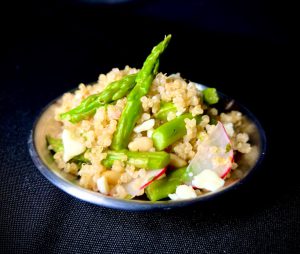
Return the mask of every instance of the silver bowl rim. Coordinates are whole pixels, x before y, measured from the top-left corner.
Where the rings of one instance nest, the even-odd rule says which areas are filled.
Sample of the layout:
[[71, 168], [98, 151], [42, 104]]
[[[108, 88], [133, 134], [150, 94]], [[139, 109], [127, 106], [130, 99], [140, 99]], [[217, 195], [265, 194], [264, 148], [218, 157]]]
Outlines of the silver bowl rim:
[[[122, 210], [137, 211], [162, 210], [170, 210], [170, 209], [183, 207], [210, 200], [238, 188], [251, 178], [262, 162], [266, 154], [267, 144], [265, 132], [262, 126], [253, 113], [244, 106], [235, 100], [234, 99], [234, 104], [238, 106], [239, 110], [249, 118], [251, 122], [255, 124], [259, 132], [260, 142], [260, 151], [261, 151], [255, 164], [249, 171], [246, 176], [234, 183], [215, 192], [211, 192], [193, 199], [174, 201], [156, 201], [156, 202], [137, 200], [125, 200], [107, 196], [101, 194], [81, 187], [66, 180], [59, 176], [50, 169], [47, 166], [40, 157], [35, 146], [34, 137], [35, 130], [40, 118], [47, 109], [58, 100], [62, 96], [59, 96], [46, 105], [39, 113], [35, 120], [27, 142], [30, 156], [31, 156], [33, 162], [40, 172], [45, 177], [53, 184], [60, 189], [74, 197], [87, 202], [104, 207]], [[219, 96], [223, 99], [231, 99], [230, 97], [218, 91]], [[197, 87], [202, 90], [209, 86], [207, 86], [197, 83], [196, 82]]]

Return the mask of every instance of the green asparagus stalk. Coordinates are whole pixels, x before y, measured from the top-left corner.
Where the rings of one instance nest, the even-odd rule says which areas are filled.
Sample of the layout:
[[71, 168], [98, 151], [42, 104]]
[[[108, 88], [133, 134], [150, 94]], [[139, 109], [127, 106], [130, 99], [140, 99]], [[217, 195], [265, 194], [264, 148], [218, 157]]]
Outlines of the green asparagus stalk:
[[[102, 162], [103, 165], [108, 168], [111, 168], [115, 160], [126, 160], [127, 163], [133, 165], [138, 168], [153, 169], [158, 169], [163, 168], [169, 164], [170, 160], [170, 155], [165, 152], [134, 152], [126, 150], [123, 150], [119, 152], [109, 151], [107, 157]], [[51, 148], [55, 152], [63, 152], [64, 151], [62, 140], [47, 136], [47, 141]], [[80, 154], [71, 159], [71, 162], [78, 164], [86, 163], [90, 163], [90, 161], [84, 157], [84, 154]]]
[[75, 163], [76, 164], [80, 164], [80, 165], [84, 163], [89, 164], [90, 164], [90, 161], [86, 158], [85, 158], [84, 154], [86, 153], [81, 153], [83, 154], [80, 154], [71, 159], [70, 161]]
[[204, 89], [202, 93], [203, 93], [203, 98], [204, 100], [208, 105], [215, 104], [219, 101], [219, 97], [217, 93], [217, 90], [214, 88], [207, 88], [205, 89]]
[[160, 120], [167, 121], [167, 117], [170, 112], [172, 112], [176, 113], [177, 109], [175, 105], [171, 102], [162, 102], [160, 108], [160, 110], [156, 113], [155, 118]]
[[[60, 139], [54, 138], [50, 136], [46, 136], [47, 143], [50, 147], [50, 150], [54, 151], [55, 153], [59, 152], [63, 152], [64, 149], [62, 140]], [[83, 163], [90, 163], [90, 161], [84, 157], [84, 153], [79, 155], [78, 155], [71, 159], [70, 162], [73, 162], [80, 165]]]
[[186, 167], [174, 170], [172, 170], [166, 177], [159, 180], [157, 180], [151, 183], [145, 190], [145, 192], [150, 201], [155, 201], [163, 199], [168, 197], [169, 194], [175, 193], [177, 186], [184, 183], [186, 179]]
[[47, 134], [46, 139], [48, 146], [50, 146], [51, 150], [55, 152], [55, 153], [63, 151], [63, 144], [61, 139], [57, 139], [52, 137], [48, 135]]
[[138, 74], [132, 74], [126, 76], [120, 80], [111, 83], [100, 93], [92, 95], [83, 100], [80, 105], [73, 109], [60, 115], [60, 119], [66, 119], [73, 123], [76, 123], [82, 120], [87, 118], [95, 113], [98, 108], [111, 102], [119, 99], [127, 95], [128, 92], [133, 88], [135, 84], [135, 80]]
[[171, 38], [171, 35], [168, 35], [163, 41], [153, 48], [151, 54], [147, 58], [144, 63], [142, 68], [139, 72], [136, 78], [136, 85], [129, 94], [127, 100], [126, 106], [122, 113], [121, 117], [118, 123], [117, 129], [114, 135], [111, 147], [114, 150], [121, 150], [126, 148], [129, 142], [129, 139], [135, 125], [142, 112], [142, 104], [140, 99], [148, 93], [151, 85], [154, 78], [157, 73], [159, 65], [159, 56], [163, 53], [169, 42]]
[[138, 168], [153, 169], [158, 169], [166, 167], [169, 164], [170, 160], [170, 156], [168, 153], [164, 152], [134, 152], [126, 150], [124, 150], [117, 152], [113, 151], [109, 151], [106, 158], [102, 162], [103, 165], [108, 168], [111, 168], [115, 160], [122, 160], [127, 159], [127, 163], [133, 165]]
[[[184, 120], [187, 118], [192, 119], [193, 117], [191, 113], [186, 113], [162, 125], [153, 131], [152, 137], [154, 144], [154, 145], [157, 150], [162, 150], [166, 148], [181, 138], [187, 133]], [[196, 116], [198, 117], [195, 117], [197, 122], [199, 122], [201, 118], [201, 116]]]
[[127, 148], [127, 146], [129, 142], [129, 138], [136, 123], [142, 111], [142, 106], [140, 102], [141, 101], [127, 101], [126, 105], [122, 113], [117, 126], [117, 129], [114, 134], [112, 142], [111, 147], [114, 150], [121, 150]]

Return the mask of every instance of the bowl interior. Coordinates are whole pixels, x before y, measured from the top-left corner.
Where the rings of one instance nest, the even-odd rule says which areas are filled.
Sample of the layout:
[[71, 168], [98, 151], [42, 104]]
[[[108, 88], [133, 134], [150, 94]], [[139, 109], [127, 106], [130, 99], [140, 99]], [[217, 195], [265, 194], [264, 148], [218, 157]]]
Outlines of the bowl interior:
[[[264, 156], [266, 143], [264, 132], [259, 122], [251, 112], [241, 105], [229, 97], [219, 92], [221, 100], [218, 104], [218, 108], [224, 111], [236, 110], [240, 111], [246, 116], [247, 126], [245, 130], [249, 135], [252, 148], [251, 152], [242, 156], [238, 161], [239, 167], [239, 175], [233, 174], [226, 182], [225, 186], [216, 192], [210, 192], [191, 200], [173, 201], [160, 201], [154, 202], [139, 200], [123, 200], [106, 196], [96, 192], [85, 189], [78, 185], [78, 179], [73, 175], [66, 173], [58, 168], [50, 152], [47, 148], [46, 139], [46, 135], [54, 134], [60, 131], [60, 126], [58, 122], [54, 120], [54, 109], [59, 98], [55, 100], [46, 107], [36, 121], [28, 142], [30, 154], [35, 164], [42, 174], [55, 185], [64, 191], [82, 200], [103, 206], [114, 208], [129, 210], [169, 209], [173, 207], [179, 207], [208, 199], [220, 194], [236, 186], [245, 180], [249, 174], [256, 168]], [[197, 84], [198, 90], [202, 90], [207, 86]]]

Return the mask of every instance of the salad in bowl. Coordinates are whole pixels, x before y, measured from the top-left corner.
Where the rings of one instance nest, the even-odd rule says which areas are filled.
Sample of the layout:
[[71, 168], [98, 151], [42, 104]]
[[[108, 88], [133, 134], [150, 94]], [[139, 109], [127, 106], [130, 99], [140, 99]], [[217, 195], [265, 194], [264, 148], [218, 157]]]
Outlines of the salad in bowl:
[[151, 203], [155, 201], [176, 201], [194, 199], [216, 192], [244, 177], [246, 166], [258, 162], [260, 149], [252, 138], [255, 127], [244, 113], [234, 108], [234, 101], [222, 99], [222, 95], [214, 88], [206, 87], [184, 79], [179, 73], [168, 75], [159, 70], [160, 57], [167, 47], [172, 35], [167, 35], [164, 40], [154, 47], [139, 70], [128, 66], [123, 69], [114, 68], [106, 74], [101, 74], [97, 82], [87, 85], [81, 83], [77, 89], [66, 93], [51, 105], [51, 113], [44, 117], [44, 130], [35, 135], [44, 139], [41, 145], [35, 144], [35, 150], [40, 150], [39, 146], [47, 147], [39, 155], [48, 153], [47, 158], [42, 159], [44, 164], [51, 164], [61, 176], [80, 187], [107, 197], [122, 200], [140, 200]]

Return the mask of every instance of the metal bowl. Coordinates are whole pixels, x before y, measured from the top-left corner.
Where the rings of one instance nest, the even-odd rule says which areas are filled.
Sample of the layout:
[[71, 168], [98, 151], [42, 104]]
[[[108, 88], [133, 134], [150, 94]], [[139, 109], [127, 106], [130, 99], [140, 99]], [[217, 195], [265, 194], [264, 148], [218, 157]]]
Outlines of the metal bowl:
[[[72, 175], [66, 173], [58, 169], [47, 147], [45, 136], [48, 134], [53, 134], [59, 130], [59, 123], [54, 120], [54, 111], [55, 105], [60, 98], [56, 99], [43, 109], [35, 122], [28, 141], [28, 145], [30, 154], [34, 163], [38, 169], [49, 181], [62, 190], [75, 197], [82, 200], [101, 206], [125, 210], [134, 210], [136, 211], [161, 209], [166, 210], [185, 206], [211, 199], [230, 190], [236, 189], [240, 185], [256, 170], [258, 169], [260, 164], [264, 157], [266, 149], [266, 137], [263, 129], [256, 117], [246, 108], [229, 97], [219, 92], [218, 92], [221, 99], [218, 105], [219, 109], [225, 110], [239, 110], [245, 115], [247, 123], [247, 128], [246, 132], [249, 134], [252, 147], [251, 152], [242, 156], [238, 163], [241, 174], [237, 177], [233, 177], [226, 180], [224, 187], [214, 192], [210, 192], [193, 199], [176, 201], [158, 201], [154, 202], [143, 200], [123, 200], [103, 195], [100, 193], [88, 190], [78, 185], [78, 179]], [[202, 90], [207, 87], [197, 83], [198, 90]]]

